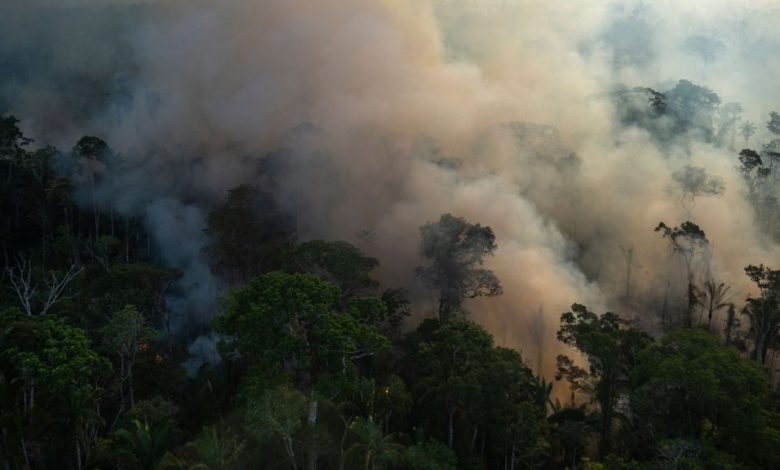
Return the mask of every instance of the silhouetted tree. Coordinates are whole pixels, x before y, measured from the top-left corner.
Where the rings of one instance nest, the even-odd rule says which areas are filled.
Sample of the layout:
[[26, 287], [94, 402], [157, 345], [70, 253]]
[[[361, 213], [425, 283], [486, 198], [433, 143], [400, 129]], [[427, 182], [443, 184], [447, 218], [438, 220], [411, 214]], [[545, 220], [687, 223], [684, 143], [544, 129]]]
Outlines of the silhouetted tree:
[[90, 200], [93, 213], [94, 237], [100, 236], [101, 201], [97, 194], [97, 187], [105, 175], [107, 162], [112, 156], [112, 152], [107, 143], [98, 137], [92, 136], [83, 136], [72, 149], [72, 154], [78, 165], [75, 177], [79, 182], [87, 184], [90, 190]]
[[422, 240], [419, 247], [421, 255], [430, 260], [433, 264], [416, 268], [416, 275], [421, 278], [428, 287], [440, 290], [439, 313], [441, 320], [446, 321], [462, 310], [462, 300], [484, 296], [495, 296], [502, 293], [502, 288], [499, 280], [492, 271], [480, 267], [487, 255], [492, 255], [497, 247], [494, 234], [490, 227], [483, 227], [479, 224], [470, 224], [466, 220], [444, 213], [438, 222], [427, 224], [421, 227]]
[[685, 320], [685, 326], [688, 327], [692, 326], [693, 315], [695, 307], [699, 304], [699, 300], [696, 287], [694, 283], [694, 268], [693, 264], [695, 256], [703, 249], [706, 249], [709, 243], [704, 232], [697, 225], [689, 221], [683, 222], [679, 227], [670, 227], [661, 221], [655, 229], [656, 232], [661, 232], [663, 237], [669, 239], [673, 252], [678, 253], [683, 259], [685, 263], [687, 280], [687, 308]]
[[750, 121], [745, 121], [740, 127], [740, 133], [744, 139], [746, 146], [749, 142], [751, 136], [755, 134], [756, 128], [755, 124]]
[[760, 292], [759, 297], [748, 297], [741, 313], [750, 319], [749, 333], [754, 342], [753, 358], [760, 364], [765, 363], [768, 349], [777, 346], [780, 339], [780, 270], [774, 270], [762, 264], [758, 266], [750, 265], [745, 268], [746, 275], [756, 284]]
[[761, 187], [766, 180], [770, 173], [770, 169], [764, 166], [763, 159], [759, 153], [750, 149], [743, 149], [739, 154], [740, 165], [739, 169], [748, 187], [748, 197], [755, 207], [759, 198], [759, 191]]
[[727, 316], [725, 323], [724, 331], [725, 341], [725, 346], [731, 346], [734, 330], [738, 325], [738, 318], [736, 318], [736, 313], [735, 306], [732, 302], [728, 307]]
[[667, 100], [667, 108], [669, 113], [673, 118], [673, 129], [676, 134], [684, 134], [691, 131], [697, 132], [708, 142], [713, 141], [713, 121], [715, 112], [721, 101], [718, 95], [708, 88], [696, 85], [687, 80], [680, 80], [674, 88], [665, 93]]
[[705, 306], [707, 310], [708, 318], [708, 322], [707, 327], [709, 332], [711, 329], [711, 325], [713, 317], [718, 311], [731, 305], [726, 298], [726, 295], [730, 288], [723, 283], [717, 283], [712, 279], [705, 281], [704, 289], [705, 299]]
[[723, 194], [725, 189], [725, 185], [722, 178], [708, 175], [705, 168], [686, 165], [685, 167], [672, 173], [672, 178], [675, 183], [674, 192], [679, 193], [680, 203], [683, 208], [689, 216], [694, 205], [696, 197], [714, 196]]
[[774, 135], [780, 136], [780, 113], [774, 112], [770, 112], [770, 118], [767, 124], [767, 130]]

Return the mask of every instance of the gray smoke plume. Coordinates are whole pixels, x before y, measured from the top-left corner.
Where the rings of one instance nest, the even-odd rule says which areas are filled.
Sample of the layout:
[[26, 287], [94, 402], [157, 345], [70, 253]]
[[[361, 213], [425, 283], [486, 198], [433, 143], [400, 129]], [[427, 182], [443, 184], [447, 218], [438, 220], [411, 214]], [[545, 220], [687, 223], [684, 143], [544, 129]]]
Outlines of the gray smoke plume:
[[[494, 332], [508, 331], [507, 344], [536, 355], [534, 344], [543, 344], [549, 355], [538, 362], [548, 371], [559, 347], [553, 337], [560, 313], [576, 300], [599, 312], [610, 307], [652, 328], [662, 305], [680, 303], [681, 266], [654, 228], [660, 220], [676, 225], [690, 214], [711, 239], [711, 252], [698, 272], [727, 283], [742, 297], [750, 288], [741, 268], [750, 263], [777, 262], [780, 248], [759, 230], [737, 167], [736, 153], [690, 132], [669, 140], [620, 121], [607, 94], [621, 86], [671, 90], [681, 78], [718, 92], [723, 101], [741, 102], [744, 118], [762, 124], [770, 110], [780, 108], [779, 74], [780, 9], [770, 1], [544, 2], [525, 0], [340, 0], [130, 1], [65, 0], [9, 3], [0, 22], [3, 40], [0, 46], [0, 112], [13, 111], [37, 140], [68, 147], [83, 133], [101, 136], [122, 156], [123, 166], [101, 194], [118, 212], [144, 216], [162, 258], [183, 271], [184, 298], [174, 306], [184, 319], [213, 315], [217, 292], [202, 253], [204, 213], [240, 183], [259, 184], [261, 160], [272, 153], [285, 162], [273, 189], [279, 204], [297, 218], [300, 238], [348, 239], [382, 262], [376, 276], [386, 285], [404, 285], [413, 291], [418, 314], [433, 314], [437, 297], [413, 279], [420, 225], [447, 212], [493, 227], [500, 248], [488, 265], [504, 281], [504, 296], [468, 303], [472, 317]], [[723, 195], [698, 198], [686, 209], [667, 191], [674, 172], [688, 165], [701, 166], [724, 183]], [[538, 305], [544, 305], [546, 339], [529, 338], [527, 317], [538, 323]], [[673, 124], [659, 121], [659, 133]], [[376, 233], [369, 241], [355, 234]], [[766, 139], [761, 127], [754, 140]]]

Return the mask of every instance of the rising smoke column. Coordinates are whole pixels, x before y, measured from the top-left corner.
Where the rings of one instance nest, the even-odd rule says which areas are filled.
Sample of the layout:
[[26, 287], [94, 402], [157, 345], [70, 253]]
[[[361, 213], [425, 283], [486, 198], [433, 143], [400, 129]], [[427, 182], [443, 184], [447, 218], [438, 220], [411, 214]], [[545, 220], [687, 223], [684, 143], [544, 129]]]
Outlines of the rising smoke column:
[[[679, 266], [653, 228], [661, 219], [676, 224], [686, 216], [666, 190], [672, 171], [686, 164], [699, 164], [726, 181], [725, 195], [698, 201], [692, 215], [713, 242], [709, 272], [743, 294], [748, 287], [742, 266], [779, 259], [777, 248], [758, 233], [730, 152], [695, 142], [662, 150], [646, 132], [617, 125], [609, 102], [599, 97], [619, 83], [667, 88], [684, 77], [742, 103], [751, 119], [760, 123], [780, 94], [766, 77], [777, 77], [778, 67], [771, 54], [780, 43], [777, 9], [768, 2], [620, 2], [450, 1], [276, 0], [116, 2], [107, 8], [89, 0], [13, 5], [13, 21], [24, 26], [5, 29], [13, 47], [32, 53], [21, 65], [31, 71], [44, 70], [38, 54], [64, 58], [39, 79], [16, 78], [0, 83], [3, 106], [24, 119], [36, 140], [69, 146], [84, 132], [101, 136], [124, 157], [123, 169], [101, 193], [121, 213], [143, 216], [164, 259], [184, 272], [182, 297], [175, 305], [184, 321], [205, 319], [214, 313], [215, 288], [202, 255], [204, 214], [232, 187], [242, 183], [262, 184], [257, 167], [269, 154], [283, 160], [285, 171], [276, 176], [273, 189], [280, 205], [297, 216], [300, 238], [347, 239], [382, 261], [378, 276], [384, 285], [405, 285], [413, 291], [418, 314], [435, 311], [435, 296], [412, 278], [418, 259], [419, 226], [447, 212], [493, 227], [500, 247], [488, 266], [504, 281], [505, 295], [468, 303], [472, 318], [499, 333], [498, 339], [533, 354], [525, 316], [544, 308], [549, 358], [555, 357], [558, 316], [577, 300], [595, 310], [622, 309], [626, 267], [625, 249], [633, 247], [634, 295], [658, 302], [664, 290], [658, 278], [679, 272]], [[86, 78], [107, 90], [98, 96], [81, 81]], [[355, 236], [366, 229], [377, 235], [370, 243]], [[82, 101], [91, 105], [77, 113], [72, 108]]]

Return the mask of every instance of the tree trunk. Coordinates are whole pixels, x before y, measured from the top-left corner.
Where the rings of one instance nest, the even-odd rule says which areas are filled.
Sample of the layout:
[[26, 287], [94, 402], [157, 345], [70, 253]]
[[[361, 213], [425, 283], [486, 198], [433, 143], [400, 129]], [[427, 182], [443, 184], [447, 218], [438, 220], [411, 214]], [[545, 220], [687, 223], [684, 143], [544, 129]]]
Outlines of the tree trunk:
[[339, 470], [344, 470], [345, 458], [344, 460], [345, 454], [344, 446], [348, 433], [350, 424], [352, 420], [350, 419], [348, 420], [344, 420], [344, 430], [341, 437], [340, 444], [340, 451]]
[[609, 451], [610, 445], [609, 441], [611, 437], [612, 420], [613, 408], [614, 404], [612, 391], [606, 390], [604, 400], [601, 404], [602, 417], [600, 439], [598, 452], [599, 454], [599, 458], [602, 459], [606, 456]]
[[755, 340], [755, 347], [753, 355], [755, 360], [759, 365], [763, 365], [763, 352], [762, 352], [764, 348], [762, 335], [758, 329]]
[[291, 460], [292, 468], [295, 470], [297, 470], [297, 466], [294, 449], [291, 437], [285, 435], [284, 441], [287, 453]]
[[27, 445], [24, 438], [23, 437], [20, 441], [23, 455], [25, 462], [26, 467], [25, 468], [29, 469], [33, 467], [31, 467], [29, 454], [27, 449]]
[[510, 470], [514, 470], [515, 466], [515, 461], [516, 447], [513, 443], [511, 454], [511, 457]]
[[120, 404], [120, 410], [124, 409], [125, 401], [126, 398], [124, 390], [125, 372], [124, 356], [120, 355], [120, 374], [119, 378], [120, 378], [119, 382]]
[[448, 414], [448, 447], [453, 450], [454, 442], [454, 412], [451, 410]]
[[[313, 391], [310, 395], [308, 418], [308, 425], [310, 430], [312, 431], [317, 421], [317, 414], [318, 402], [313, 396]], [[315, 441], [315, 438], [313, 431], [310, 435], [310, 446], [308, 460], [308, 470], [316, 470], [317, 464], [317, 456], [314, 439]]]
[[77, 465], [78, 470], [82, 470], [82, 461], [80, 447], [78, 443], [79, 442], [76, 442], [75, 447], [76, 449]]
[[128, 385], [130, 402], [131, 408], [134, 407], [134, 392], [133, 383], [132, 364], [132, 360], [128, 365]]
[[695, 288], [693, 282], [692, 275], [689, 275], [688, 288], [688, 305], [686, 318], [686, 322], [685, 326], [689, 328], [692, 327], [692, 321], [694, 310], [696, 303]]

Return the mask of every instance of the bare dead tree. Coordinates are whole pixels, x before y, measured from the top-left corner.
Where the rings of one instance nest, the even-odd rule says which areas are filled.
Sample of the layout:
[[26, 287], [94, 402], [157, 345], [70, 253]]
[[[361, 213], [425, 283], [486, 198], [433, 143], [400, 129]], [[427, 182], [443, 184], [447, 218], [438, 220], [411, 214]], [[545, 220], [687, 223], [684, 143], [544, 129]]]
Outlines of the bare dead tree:
[[708, 249], [709, 243], [703, 230], [697, 225], [690, 221], [685, 221], [678, 227], [670, 227], [661, 221], [655, 229], [656, 232], [661, 232], [662, 236], [669, 239], [673, 252], [679, 254], [685, 263], [688, 284], [687, 295], [687, 307], [685, 319], [685, 327], [692, 327], [693, 314], [695, 307], [701, 303], [696, 285], [694, 283], [694, 259]]
[[16, 265], [12, 267], [7, 265], [6, 271], [12, 288], [15, 292], [26, 314], [29, 316], [33, 315], [32, 308], [33, 300], [37, 291], [37, 285], [32, 282], [32, 262], [21, 255], [16, 257]]
[[78, 267], [73, 263], [60, 279], [58, 279], [56, 273], [53, 271], [49, 271], [50, 277], [46, 284], [48, 292], [46, 300], [42, 309], [41, 314], [45, 314], [52, 306], [61, 301], [70, 298], [70, 296], [63, 296], [66, 286], [72, 281], [83, 271], [83, 267]]
[[[34, 303], [39, 296], [40, 284], [33, 279], [33, 269], [31, 260], [20, 254], [16, 258], [16, 265], [6, 267], [6, 273], [12, 288], [16, 294], [25, 312], [29, 316], [34, 315]], [[64, 294], [67, 287], [82, 271], [83, 267], [72, 264], [60, 278], [55, 271], [50, 270], [43, 286], [42, 305], [38, 313], [42, 315], [47, 313], [58, 302], [68, 299]]]

